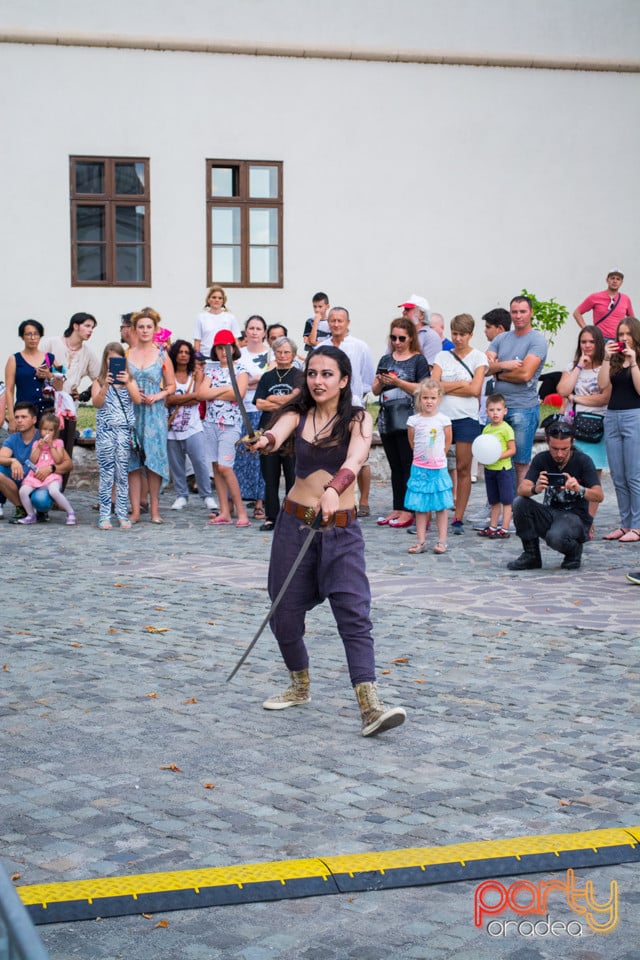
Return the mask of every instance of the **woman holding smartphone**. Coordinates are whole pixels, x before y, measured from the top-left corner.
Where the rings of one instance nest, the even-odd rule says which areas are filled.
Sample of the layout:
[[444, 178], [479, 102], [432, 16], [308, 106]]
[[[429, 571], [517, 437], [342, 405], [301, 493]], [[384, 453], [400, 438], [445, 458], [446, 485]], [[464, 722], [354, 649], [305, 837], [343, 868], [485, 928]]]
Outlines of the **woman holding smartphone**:
[[605, 437], [608, 460], [620, 514], [620, 526], [606, 535], [604, 539], [628, 543], [640, 543], [640, 368], [640, 320], [628, 316], [617, 327], [617, 341], [607, 341], [605, 345], [605, 357], [598, 373], [598, 386], [601, 391], [612, 388], [605, 420]]
[[129, 488], [128, 477], [131, 431], [135, 421], [133, 403], [141, 403], [141, 395], [137, 384], [129, 373], [123, 347], [119, 342], [110, 342], [104, 349], [100, 371], [91, 388], [92, 403], [96, 409], [96, 454], [99, 470], [99, 514], [98, 526], [99, 530], [111, 530], [112, 494], [115, 486], [115, 511], [121, 529], [129, 530], [131, 526], [128, 516]]
[[413, 394], [418, 383], [430, 376], [430, 368], [420, 349], [416, 328], [412, 320], [404, 317], [392, 321], [389, 336], [391, 352], [381, 357], [371, 391], [382, 400], [378, 421], [379, 434], [391, 471], [393, 506], [391, 512], [377, 520], [378, 525], [387, 525], [394, 528], [410, 526], [413, 522], [413, 514], [404, 507], [407, 484], [411, 469], [413, 454], [408, 438], [407, 418], [413, 413]]
[[40, 342], [44, 334], [44, 327], [36, 320], [30, 319], [24, 321], [19, 325], [18, 334], [25, 344], [22, 350], [9, 357], [5, 370], [6, 415], [10, 432], [15, 432], [16, 428], [13, 413], [15, 403], [22, 401], [33, 403], [38, 411], [38, 419], [45, 410], [54, 408], [54, 389], [62, 389], [63, 382], [61, 378], [56, 378], [51, 368], [54, 360], [53, 355], [40, 350]]

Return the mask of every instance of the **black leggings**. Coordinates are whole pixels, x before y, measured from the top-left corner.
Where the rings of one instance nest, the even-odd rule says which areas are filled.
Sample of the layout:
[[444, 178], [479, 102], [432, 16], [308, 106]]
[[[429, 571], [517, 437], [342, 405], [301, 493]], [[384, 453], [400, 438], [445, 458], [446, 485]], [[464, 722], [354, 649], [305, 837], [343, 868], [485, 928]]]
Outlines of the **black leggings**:
[[405, 495], [413, 458], [413, 453], [408, 438], [408, 431], [398, 431], [391, 433], [381, 433], [381, 440], [391, 471], [391, 478], [393, 501], [393, 510], [404, 510]]

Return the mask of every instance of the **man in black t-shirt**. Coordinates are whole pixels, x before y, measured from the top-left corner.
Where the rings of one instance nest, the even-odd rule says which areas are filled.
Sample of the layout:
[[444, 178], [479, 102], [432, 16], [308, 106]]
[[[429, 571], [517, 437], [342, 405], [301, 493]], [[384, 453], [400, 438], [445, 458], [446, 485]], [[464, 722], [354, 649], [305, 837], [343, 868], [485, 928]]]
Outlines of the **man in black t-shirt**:
[[[519, 484], [517, 490], [518, 496], [513, 505], [513, 517], [517, 534], [522, 541], [523, 553], [515, 560], [507, 564], [509, 570], [538, 569], [542, 567], [539, 539], [544, 539], [548, 546], [565, 555], [561, 567], [570, 570], [580, 569], [583, 543], [587, 540], [593, 519], [588, 510], [588, 502], [601, 503], [604, 497], [593, 462], [589, 456], [574, 448], [572, 426], [563, 422], [553, 422], [545, 429], [548, 449], [534, 457], [523, 480]], [[544, 493], [543, 504], [531, 499], [538, 493]]]
[[[263, 430], [267, 428], [274, 413], [281, 408], [304, 383], [304, 374], [293, 365], [298, 350], [294, 341], [287, 337], [279, 337], [272, 345], [276, 366], [262, 375], [257, 385], [253, 401], [262, 414], [258, 427]], [[265, 520], [260, 529], [264, 531], [272, 531], [280, 508], [279, 495], [280, 475], [282, 470], [285, 481], [285, 492], [289, 491], [295, 479], [295, 457], [280, 450], [273, 453], [260, 455], [260, 463], [265, 485]]]

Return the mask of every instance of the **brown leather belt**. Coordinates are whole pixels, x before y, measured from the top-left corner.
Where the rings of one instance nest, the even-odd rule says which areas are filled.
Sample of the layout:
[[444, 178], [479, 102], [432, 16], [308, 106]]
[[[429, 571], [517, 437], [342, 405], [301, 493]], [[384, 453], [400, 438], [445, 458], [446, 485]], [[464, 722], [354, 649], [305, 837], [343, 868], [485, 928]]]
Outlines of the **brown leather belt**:
[[[282, 507], [284, 511], [294, 516], [308, 525], [311, 525], [316, 515], [314, 508], [302, 505], [285, 498]], [[348, 510], [340, 510], [336, 511], [328, 526], [345, 527], [351, 523], [356, 519], [357, 514], [356, 507]]]

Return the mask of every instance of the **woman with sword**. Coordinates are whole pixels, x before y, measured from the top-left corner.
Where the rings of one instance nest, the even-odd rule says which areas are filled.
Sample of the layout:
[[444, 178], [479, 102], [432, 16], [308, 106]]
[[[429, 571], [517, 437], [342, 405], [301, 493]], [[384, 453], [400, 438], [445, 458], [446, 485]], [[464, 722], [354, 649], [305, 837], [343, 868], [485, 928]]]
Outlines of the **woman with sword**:
[[[363, 737], [403, 724], [406, 714], [402, 707], [388, 708], [381, 703], [376, 690], [374, 647], [370, 617], [370, 589], [365, 570], [364, 542], [356, 516], [354, 493], [356, 476], [367, 458], [372, 438], [372, 419], [366, 411], [351, 404], [351, 364], [345, 353], [336, 347], [322, 345], [308, 355], [304, 382], [301, 392], [276, 413], [271, 428], [250, 445], [255, 451], [275, 452], [292, 436], [296, 454], [296, 477], [276, 522], [269, 574], [269, 592], [272, 600], [277, 597], [288, 573], [299, 559], [295, 573], [279, 604], [272, 610], [270, 623], [291, 678], [287, 690], [266, 700], [262, 707], [271, 711], [310, 703], [309, 657], [304, 641], [306, 612], [328, 598], [344, 645], [350, 677], [361, 711]], [[322, 523], [316, 534], [310, 528], [319, 513]]]

